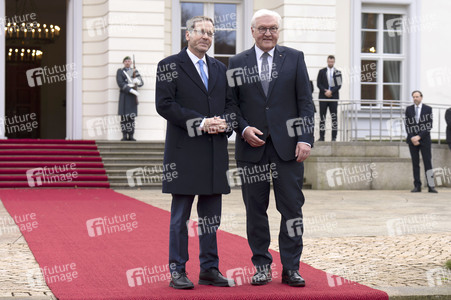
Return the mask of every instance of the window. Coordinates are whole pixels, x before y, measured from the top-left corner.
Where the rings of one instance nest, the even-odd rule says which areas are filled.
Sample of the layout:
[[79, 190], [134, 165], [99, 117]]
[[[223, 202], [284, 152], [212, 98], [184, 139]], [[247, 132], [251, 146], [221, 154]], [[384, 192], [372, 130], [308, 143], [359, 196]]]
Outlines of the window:
[[213, 19], [215, 26], [215, 34], [212, 45], [208, 53], [210, 55], [221, 61], [227, 66], [229, 58], [241, 51], [240, 34], [237, 30], [238, 15], [240, 15], [240, 6], [239, 2], [233, 3], [231, 0], [226, 2], [181, 2], [180, 19], [181, 17], [180, 42], [180, 48], [187, 47], [187, 42], [185, 38], [186, 26], [186, 21], [194, 16], [205, 15]]
[[395, 106], [399, 106], [399, 102], [402, 98], [403, 76], [403, 67], [405, 59], [405, 36], [403, 33], [404, 15], [400, 14], [373, 12], [364, 12], [361, 16], [361, 55], [360, 63], [361, 67], [360, 86], [360, 91], [362, 102], [361, 106], [381, 106], [386, 107]]

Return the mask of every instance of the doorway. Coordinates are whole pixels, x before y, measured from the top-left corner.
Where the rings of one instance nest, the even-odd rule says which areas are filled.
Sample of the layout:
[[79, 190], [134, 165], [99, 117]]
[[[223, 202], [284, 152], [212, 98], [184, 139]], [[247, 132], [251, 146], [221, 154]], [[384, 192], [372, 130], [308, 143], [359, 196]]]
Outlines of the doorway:
[[65, 0], [52, 1], [48, 0], [31, 1], [27, 0], [5, 0], [6, 19], [5, 26], [10, 23], [5, 32], [5, 136], [9, 138], [25, 138], [62, 139], [66, 137], [66, 79], [67, 72], [66, 45], [67, 4]]

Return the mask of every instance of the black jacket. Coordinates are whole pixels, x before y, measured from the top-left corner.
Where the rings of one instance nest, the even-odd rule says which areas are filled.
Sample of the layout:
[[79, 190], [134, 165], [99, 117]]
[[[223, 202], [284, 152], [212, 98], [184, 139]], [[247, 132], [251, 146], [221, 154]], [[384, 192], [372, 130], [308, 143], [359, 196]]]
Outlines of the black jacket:
[[[291, 48], [276, 45], [274, 53], [272, 73], [272, 79], [269, 85], [268, 96], [265, 96], [261, 83], [258, 79], [258, 72], [243, 74], [239, 84], [234, 85], [231, 90], [238, 112], [238, 120], [235, 156], [237, 160], [249, 162], [257, 162], [261, 159], [265, 147], [251, 147], [241, 136], [243, 129], [247, 126], [254, 126], [263, 132], [261, 139], [265, 140], [270, 132], [273, 144], [280, 158], [286, 161], [295, 159], [295, 149], [298, 141], [307, 142], [313, 146], [313, 125], [314, 109], [309, 79], [303, 53]], [[255, 50], [255, 46], [250, 49], [238, 54], [230, 59], [228, 73], [243, 70], [258, 70]], [[305, 123], [300, 125], [298, 130], [291, 127], [295, 124], [293, 120], [299, 118]], [[256, 75], [258, 80], [253, 80]]]
[[332, 97], [331, 98], [327, 98], [325, 95], [325, 91], [324, 90], [329, 88], [329, 82], [327, 76], [327, 68], [324, 68], [319, 71], [317, 79], [317, 86], [319, 90], [319, 99], [335, 99], [339, 99], [339, 91], [341, 87], [342, 83], [342, 75], [340, 71], [334, 68], [333, 81], [334, 79], [334, 85], [331, 89], [332, 93]]
[[411, 139], [414, 136], [419, 135], [421, 138], [419, 142], [422, 144], [431, 144], [430, 129], [431, 131], [433, 123], [432, 118], [432, 109], [429, 105], [422, 104], [422, 109], [421, 109], [419, 122], [417, 124], [415, 117], [415, 105], [407, 106], [405, 114], [405, 124], [407, 136], [406, 142], [409, 144], [412, 144]]

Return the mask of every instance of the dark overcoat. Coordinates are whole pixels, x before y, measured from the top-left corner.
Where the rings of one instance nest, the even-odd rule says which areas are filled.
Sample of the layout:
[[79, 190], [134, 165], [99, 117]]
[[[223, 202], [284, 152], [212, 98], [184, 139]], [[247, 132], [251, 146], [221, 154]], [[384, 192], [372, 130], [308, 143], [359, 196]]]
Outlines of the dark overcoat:
[[[124, 74], [125, 68], [121, 68], [117, 70], [116, 80], [120, 90], [118, 109], [118, 115], [127, 115], [134, 114], [134, 116], [137, 116], [137, 106], [138, 108], [137, 100], [135, 95], [130, 93], [131, 87], [127, 85], [130, 83], [126, 75]], [[141, 84], [137, 86], [139, 87], [143, 86], [144, 83], [138, 71], [135, 75], [139, 80], [140, 78]], [[130, 78], [132, 78], [133, 71], [129, 71]]]
[[174, 164], [167, 171], [177, 171], [177, 178], [163, 181], [163, 192], [190, 195], [200, 195], [225, 194], [231, 192], [227, 180], [227, 173], [229, 161], [227, 148], [228, 138], [231, 132], [216, 134], [208, 134], [200, 131], [199, 126], [204, 117], [220, 116], [230, 119], [230, 115], [233, 115], [233, 102], [227, 95], [227, 82], [225, 65], [216, 59], [206, 56], [209, 77], [207, 90], [195, 66], [184, 48], [180, 53], [168, 57], [159, 62], [157, 71], [156, 90], [156, 108], [158, 113], [167, 120], [167, 126], [164, 156], [165, 167]]

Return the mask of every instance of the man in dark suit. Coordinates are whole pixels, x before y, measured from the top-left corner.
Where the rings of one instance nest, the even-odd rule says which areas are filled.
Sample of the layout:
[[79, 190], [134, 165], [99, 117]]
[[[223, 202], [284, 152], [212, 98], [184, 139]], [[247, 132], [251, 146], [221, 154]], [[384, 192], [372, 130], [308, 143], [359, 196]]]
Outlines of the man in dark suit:
[[212, 43], [214, 32], [213, 21], [207, 17], [200, 16], [187, 20], [187, 30], [185, 36], [189, 46], [179, 53], [168, 57], [159, 62], [157, 71], [156, 94], [156, 108], [159, 114], [167, 120], [167, 127], [164, 158], [164, 166], [174, 165], [179, 177], [171, 181], [163, 181], [163, 193], [172, 193], [169, 251], [169, 264], [171, 272], [170, 286], [177, 289], [189, 289], [195, 287], [187, 277], [185, 265], [188, 260], [188, 226], [193, 199], [198, 195], [197, 209], [199, 220], [200, 266], [199, 284], [219, 286], [232, 286], [235, 282], [222, 276], [218, 269], [219, 260], [217, 249], [216, 231], [220, 224], [222, 195], [231, 192], [227, 182], [228, 156], [227, 146], [230, 130], [226, 130], [226, 121], [229, 117], [233, 103], [227, 96], [226, 68], [224, 64], [206, 54]]
[[143, 86], [143, 81], [138, 71], [131, 68], [132, 61], [130, 57], [126, 56], [123, 60], [124, 67], [117, 70], [116, 80], [120, 90], [118, 109], [118, 113], [121, 117], [121, 129], [123, 136], [122, 141], [137, 141], [134, 139], [135, 119], [137, 115], [138, 99], [139, 94], [137, 88]]
[[294, 49], [277, 45], [281, 19], [278, 13], [267, 10], [260, 10], [255, 13], [251, 22], [251, 30], [255, 42], [255, 46], [231, 58], [229, 64], [228, 79], [237, 108], [238, 124], [235, 129], [237, 134], [235, 155], [239, 169], [243, 197], [246, 209], [248, 242], [253, 253], [252, 260], [256, 270], [251, 282], [254, 285], [264, 285], [271, 281], [271, 271], [272, 257], [268, 250], [270, 243], [270, 234], [267, 214], [270, 192], [270, 181], [272, 176], [277, 208], [282, 216], [279, 235], [279, 246], [283, 268], [282, 282], [294, 286], [305, 286], [305, 282], [299, 273], [299, 265], [303, 244], [302, 206], [305, 200], [302, 192], [303, 176], [303, 162], [309, 155], [313, 144], [314, 110], [309, 80], [303, 53]]
[[445, 118], [447, 125], [447, 127], [446, 140], [451, 151], [451, 108], [446, 109]]
[[428, 187], [428, 191], [432, 193], [438, 193], [435, 189], [432, 171], [431, 154], [431, 140], [430, 131], [432, 128], [433, 123], [432, 116], [432, 107], [422, 103], [423, 96], [422, 92], [417, 90], [412, 92], [412, 94], [414, 105], [408, 106], [405, 113], [405, 124], [407, 135], [406, 143], [408, 143], [412, 161], [414, 180], [414, 189], [410, 192], [421, 192], [420, 167], [420, 151], [422, 156], [425, 170]]
[[326, 120], [327, 108], [328, 108], [331, 115], [332, 125], [332, 141], [336, 141], [337, 133], [338, 122], [337, 117], [338, 109], [338, 101], [333, 101], [339, 99], [339, 91], [341, 87], [342, 83], [342, 77], [341, 72], [334, 68], [335, 61], [335, 57], [332, 55], [328, 55], [327, 62], [328, 66], [320, 70], [318, 74], [317, 80], [317, 84], [319, 91], [319, 99], [323, 99], [332, 100], [332, 101], [320, 101], [320, 136], [319, 141], [325, 141], [325, 124]]

